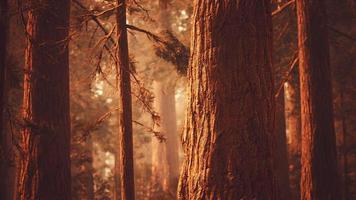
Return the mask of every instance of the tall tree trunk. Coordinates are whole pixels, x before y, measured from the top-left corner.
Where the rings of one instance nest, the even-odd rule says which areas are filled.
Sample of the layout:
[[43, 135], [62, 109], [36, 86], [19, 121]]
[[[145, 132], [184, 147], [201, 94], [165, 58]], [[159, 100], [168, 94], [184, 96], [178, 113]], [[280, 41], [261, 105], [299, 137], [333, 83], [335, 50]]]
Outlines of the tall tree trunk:
[[152, 143], [153, 147], [153, 158], [152, 162], [153, 166], [153, 171], [154, 178], [158, 178], [163, 190], [175, 196], [178, 179], [179, 171], [178, 146], [178, 141], [176, 120], [175, 99], [175, 87], [171, 80], [162, 80], [160, 81], [155, 81], [154, 83], [155, 105], [155, 111], [159, 113], [160, 119], [160, 125], [159, 130], [166, 138], [165, 142], [161, 142], [154, 138]]
[[56, 200], [64, 200], [71, 199], [70, 162], [70, 141], [69, 74], [68, 53], [70, 0], [64, 0], [60, 1], [52, 0], [45, 0], [43, 1], [31, 1], [31, 9], [29, 12], [27, 26], [28, 39], [27, 43], [25, 72], [24, 83], [24, 98], [23, 109], [24, 129], [21, 134], [21, 162], [17, 192], [18, 199], [25, 200], [51, 199]]
[[339, 199], [338, 192], [336, 146], [333, 117], [331, 82], [331, 77], [329, 59], [329, 51], [326, 16], [324, 1], [320, 0], [308, 1], [310, 0], [297, 0], [298, 29], [299, 49], [299, 64], [301, 105], [302, 137], [302, 150], [301, 191], [301, 199], [306, 200], [324, 200]]
[[289, 167], [290, 176], [290, 180], [292, 199], [299, 199], [300, 189], [300, 156], [301, 148], [300, 141], [301, 143], [300, 122], [299, 98], [298, 92], [298, 88], [293, 76], [290, 81], [286, 82], [284, 89], [285, 91], [285, 108], [286, 123], [289, 147], [288, 151], [289, 153], [289, 161], [290, 169]]
[[117, 4], [118, 6], [116, 11], [117, 23], [117, 35], [118, 39], [117, 54], [119, 99], [119, 139], [118, 143], [119, 145], [116, 163], [116, 191], [120, 186], [120, 195], [117, 191], [114, 197], [118, 200], [121, 195], [121, 200], [131, 200], [135, 199], [134, 186], [134, 178], [133, 155], [132, 108], [130, 74], [127, 31], [126, 24], [126, 0], [117, 0]]
[[193, 27], [191, 40], [191, 58], [188, 73], [189, 84], [188, 89], [189, 100], [184, 134], [182, 135], [183, 149], [185, 156], [178, 189], [178, 199], [278, 199], [275, 178], [273, 174], [270, 141], [274, 136], [274, 100], [271, 60], [272, 36], [270, 2], [266, 0], [236, 0], [213, 1], [209, 0], [201, 1], [195, 0], [194, 4]]
[[5, 89], [6, 69], [5, 65], [7, 44], [8, 18], [8, 5], [7, 0], [0, 0], [0, 178], [1, 176], [0, 183], [0, 199], [8, 200], [10, 193], [8, 186], [9, 163], [9, 155], [8, 149], [9, 147], [7, 134], [5, 130], [4, 120], [5, 102]]
[[177, 128], [176, 119], [175, 96], [175, 85], [169, 81], [163, 91], [164, 93], [164, 99], [160, 102], [165, 102], [162, 108], [162, 114], [160, 115], [162, 119], [161, 124], [163, 126], [166, 137], [167, 137], [165, 142], [166, 148], [166, 155], [168, 167], [168, 191], [175, 196], [177, 189], [178, 180], [179, 172], [179, 165], [178, 148], [179, 150], [178, 141]]
[[[152, 138], [152, 172], [153, 184], [161, 188], [157, 188], [164, 191], [168, 191], [168, 165], [167, 156], [166, 141], [163, 142], [158, 140], [157, 138]], [[162, 116], [162, 110], [165, 105], [164, 98], [164, 91], [163, 89], [164, 85], [162, 82], [154, 81], [153, 85], [154, 99], [154, 108], [156, 112], [160, 115], [160, 126], [156, 127], [156, 131], [160, 132], [162, 134], [167, 137], [164, 125], [164, 116]]]
[[275, 138], [272, 143], [273, 151], [273, 158], [274, 168], [277, 180], [279, 190], [280, 198], [283, 199], [290, 199], [290, 192], [288, 160], [287, 150], [286, 129], [285, 112], [284, 93], [285, 93], [283, 88], [276, 99], [276, 115], [275, 122], [276, 120], [275, 129]]
[[[158, 112], [161, 118], [161, 125], [160, 130], [166, 137], [166, 141], [160, 145], [165, 145], [165, 158], [167, 166], [166, 181], [165, 191], [175, 195], [178, 181], [179, 171], [179, 159], [178, 155], [179, 143], [179, 138], [177, 132], [176, 116], [175, 101], [175, 83], [172, 79], [172, 75], [168, 77], [162, 78], [156, 82], [157, 90], [155, 101], [157, 101], [156, 111]], [[163, 31], [172, 31], [171, 28], [169, 11], [168, 0], [159, 0], [159, 15], [160, 29]], [[164, 71], [170, 70], [169, 64], [163, 61]]]

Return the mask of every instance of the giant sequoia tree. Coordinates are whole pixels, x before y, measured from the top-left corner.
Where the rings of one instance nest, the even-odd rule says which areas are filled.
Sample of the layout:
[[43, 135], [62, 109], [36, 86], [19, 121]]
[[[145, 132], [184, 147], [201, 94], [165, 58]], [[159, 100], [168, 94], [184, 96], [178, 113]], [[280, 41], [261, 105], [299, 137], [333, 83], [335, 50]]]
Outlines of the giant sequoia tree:
[[[132, 200], [135, 198], [134, 191], [134, 176], [133, 159], [132, 114], [131, 83], [130, 85], [130, 71], [129, 62], [128, 45], [126, 21], [126, 0], [117, 0], [118, 7], [116, 11], [117, 25], [117, 34], [118, 40], [117, 53], [119, 100], [119, 140], [118, 142], [119, 146], [117, 154], [116, 171], [116, 190], [115, 199], [120, 199], [121, 195], [121, 200]], [[119, 193], [118, 187], [120, 190], [120, 195]]]
[[270, 140], [273, 136], [274, 112], [274, 104], [271, 58], [271, 29], [270, 0], [229, 0], [217, 1], [207, 0], [201, 1], [195, 0], [194, 5], [193, 26], [191, 41], [191, 58], [188, 73], [189, 84], [188, 89], [189, 100], [185, 126], [185, 130], [182, 136], [183, 148], [185, 156], [178, 191], [178, 199], [278, 199], [272, 168], [272, 160], [270, 146]]
[[329, 50], [325, 6], [323, 0], [297, 0], [299, 51], [301, 109], [302, 131], [302, 150], [301, 189], [301, 199], [306, 200], [327, 200], [338, 199], [337, 184], [337, 175], [336, 152], [335, 138], [333, 117], [331, 83], [331, 76], [329, 60]]
[[23, 112], [24, 129], [21, 133], [20, 168], [17, 191], [17, 199], [25, 200], [50, 199], [55, 200], [59, 199], [64, 200], [70, 199], [71, 184], [70, 177], [70, 126], [69, 103], [69, 78], [68, 55], [68, 41], [70, 0], [45, 0], [41, 1], [37, 0], [32, 0], [30, 6], [27, 24], [27, 37], [26, 62], [25, 66]]

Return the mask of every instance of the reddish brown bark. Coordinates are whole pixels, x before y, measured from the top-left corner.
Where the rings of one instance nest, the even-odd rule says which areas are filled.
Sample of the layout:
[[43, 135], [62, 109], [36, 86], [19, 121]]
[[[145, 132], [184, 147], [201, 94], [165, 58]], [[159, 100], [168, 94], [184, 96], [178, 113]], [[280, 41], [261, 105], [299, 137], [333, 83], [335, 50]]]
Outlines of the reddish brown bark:
[[8, 9], [8, 5], [7, 0], [0, 0], [0, 178], [0, 199], [8, 200], [9, 194], [7, 182], [7, 179], [9, 171], [9, 163], [8, 148], [9, 146], [7, 142], [8, 141], [5, 129], [3, 115], [4, 117], [5, 99], [5, 82], [6, 74], [5, 76], [6, 71], [5, 62], [6, 56], [8, 23], [7, 19]]
[[298, 29], [299, 49], [299, 63], [301, 106], [302, 136], [302, 151], [301, 160], [302, 164], [301, 177], [301, 199], [306, 200], [333, 200], [339, 198], [338, 191], [336, 147], [333, 117], [330, 67], [329, 60], [329, 51], [326, 16], [324, 1], [320, 0], [308, 1], [310, 0], [297, 0]]
[[118, 7], [117, 8], [117, 35], [118, 39], [117, 54], [118, 69], [119, 107], [119, 145], [116, 166], [116, 179], [120, 176], [119, 180], [116, 180], [116, 191], [119, 186], [120, 188], [120, 194], [116, 193], [115, 198], [123, 200], [131, 200], [135, 199], [134, 188], [134, 175], [133, 158], [132, 113], [131, 87], [130, 80], [130, 71], [129, 64], [128, 43], [126, 21], [126, 0], [117, 0]]
[[68, 39], [70, 0], [59, 1], [53, 0], [47, 0], [45, 1], [31, 1], [32, 8], [29, 12], [27, 26], [28, 37], [26, 55], [26, 59], [24, 83], [24, 100], [23, 109], [24, 129], [21, 134], [21, 157], [20, 170], [18, 180], [17, 199], [26, 200], [48, 199], [57, 200], [70, 199], [71, 184], [70, 177], [70, 130], [69, 97]]
[[203, 199], [278, 199], [277, 187], [274, 179], [270, 146], [270, 141], [274, 136], [274, 101], [271, 59], [272, 38], [270, 4], [269, 0], [232, 0], [214, 1], [210, 0], [200, 1], [196, 0], [194, 3], [193, 28], [191, 40], [191, 58], [188, 70], [188, 93], [189, 99], [186, 119], [185, 130], [182, 136], [183, 149], [185, 156], [178, 189], [178, 198], [186, 200]]

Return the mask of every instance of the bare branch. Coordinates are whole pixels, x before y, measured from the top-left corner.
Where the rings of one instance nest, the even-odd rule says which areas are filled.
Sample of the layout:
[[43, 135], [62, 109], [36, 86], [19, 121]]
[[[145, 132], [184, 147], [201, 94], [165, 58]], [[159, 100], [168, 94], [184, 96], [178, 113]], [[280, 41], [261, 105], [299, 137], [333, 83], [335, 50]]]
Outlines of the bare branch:
[[271, 13], [272, 16], [274, 16], [286, 9], [286, 8], [296, 2], [294, 1], [296, 0], [292, 0], [288, 2], [283, 5], [276, 10]]
[[278, 98], [283, 88], [285, 83], [289, 80], [292, 72], [294, 68], [297, 64], [299, 59], [298, 56], [297, 52], [295, 57], [294, 55], [294, 57], [293, 60], [287, 73], [277, 90], [276, 95], [275, 93], [275, 98]]

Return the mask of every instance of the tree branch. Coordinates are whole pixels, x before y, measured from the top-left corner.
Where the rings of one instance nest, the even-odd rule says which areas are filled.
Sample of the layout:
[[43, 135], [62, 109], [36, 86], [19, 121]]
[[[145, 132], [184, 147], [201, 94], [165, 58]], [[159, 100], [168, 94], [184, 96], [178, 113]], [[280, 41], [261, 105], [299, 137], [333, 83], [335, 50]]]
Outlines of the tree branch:
[[296, 0], [292, 0], [288, 2], [283, 5], [277, 9], [278, 10], [273, 11], [271, 15], [274, 16], [286, 9], [287, 7], [296, 2], [294, 1]]
[[283, 88], [285, 83], [289, 80], [292, 72], [294, 68], [297, 64], [299, 59], [298, 56], [298, 55], [297, 53], [293, 60], [287, 73], [287, 74], [279, 86], [275, 95], [275, 98], [278, 98]]

